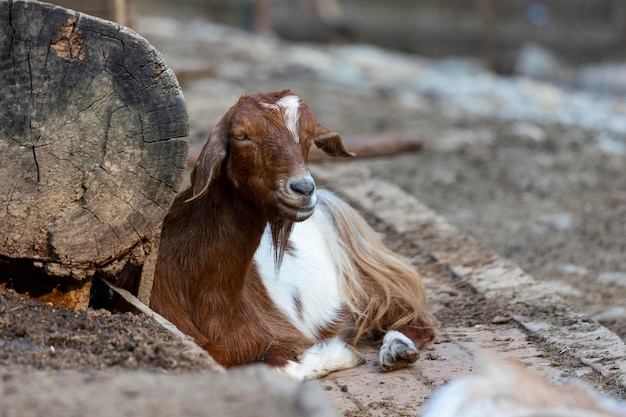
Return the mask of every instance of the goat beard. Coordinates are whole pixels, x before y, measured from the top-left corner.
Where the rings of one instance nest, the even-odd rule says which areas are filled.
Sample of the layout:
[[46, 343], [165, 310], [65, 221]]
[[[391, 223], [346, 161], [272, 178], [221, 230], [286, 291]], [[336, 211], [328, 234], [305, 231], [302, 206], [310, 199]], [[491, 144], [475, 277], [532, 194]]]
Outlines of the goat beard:
[[282, 263], [285, 251], [287, 247], [294, 223], [283, 219], [275, 219], [269, 222], [272, 238], [274, 250], [275, 265], [277, 272]]

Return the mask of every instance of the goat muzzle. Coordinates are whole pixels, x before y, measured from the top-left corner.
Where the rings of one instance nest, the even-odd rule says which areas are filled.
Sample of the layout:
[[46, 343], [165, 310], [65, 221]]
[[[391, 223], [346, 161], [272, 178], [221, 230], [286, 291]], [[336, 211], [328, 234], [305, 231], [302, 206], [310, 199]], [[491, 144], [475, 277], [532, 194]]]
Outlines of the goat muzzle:
[[279, 205], [284, 213], [294, 221], [304, 221], [312, 215], [317, 202], [316, 187], [313, 179], [308, 173], [307, 175], [289, 180], [279, 194], [278, 199]]

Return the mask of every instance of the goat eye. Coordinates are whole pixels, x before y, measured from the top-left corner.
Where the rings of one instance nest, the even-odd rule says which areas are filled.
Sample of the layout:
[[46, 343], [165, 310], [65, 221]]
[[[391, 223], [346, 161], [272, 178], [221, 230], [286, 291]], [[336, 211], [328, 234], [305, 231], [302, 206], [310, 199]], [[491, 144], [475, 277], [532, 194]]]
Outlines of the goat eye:
[[240, 141], [246, 139], [247, 137], [246, 133], [242, 130], [237, 130], [232, 133], [233, 138]]
[[247, 142], [254, 143], [254, 142], [247, 133], [243, 130], [237, 129], [238, 130], [234, 130], [231, 134], [233, 139], [234, 139], [239, 142]]

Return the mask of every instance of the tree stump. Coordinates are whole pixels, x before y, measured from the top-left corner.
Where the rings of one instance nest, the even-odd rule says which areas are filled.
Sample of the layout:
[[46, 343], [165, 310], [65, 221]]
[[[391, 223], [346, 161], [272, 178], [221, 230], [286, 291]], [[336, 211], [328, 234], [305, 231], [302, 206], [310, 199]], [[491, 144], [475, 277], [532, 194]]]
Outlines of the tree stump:
[[[181, 90], [171, 69], [167, 68], [160, 54], [143, 38], [123, 26], [52, 5], [33, 1], [0, 0], [0, 282], [17, 289], [20, 285], [33, 295], [36, 290], [27, 283], [33, 276], [62, 293], [84, 287], [97, 272], [112, 277], [129, 265], [141, 265], [149, 252], [151, 235], [158, 227], [173, 200], [185, 170], [188, 145], [182, 138], [188, 133], [187, 115]], [[68, 302], [85, 306], [83, 295], [81, 300]]]

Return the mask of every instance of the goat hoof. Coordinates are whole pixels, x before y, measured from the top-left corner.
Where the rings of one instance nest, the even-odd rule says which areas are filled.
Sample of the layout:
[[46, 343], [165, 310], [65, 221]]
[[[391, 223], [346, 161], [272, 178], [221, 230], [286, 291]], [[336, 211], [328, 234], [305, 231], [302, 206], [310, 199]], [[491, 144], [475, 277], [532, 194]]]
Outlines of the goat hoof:
[[359, 356], [357, 358], [357, 362], [355, 366], [359, 366], [365, 364], [367, 362], [366, 358], [359, 353]]
[[354, 366], [357, 366], [362, 365], [366, 363], [366, 359], [361, 352], [357, 350], [357, 349], [350, 345], [346, 345], [352, 352], [354, 356], [354, 360], [355, 360]]
[[392, 331], [387, 334], [384, 339], [379, 354], [379, 362], [383, 371], [388, 372], [408, 367], [412, 363], [416, 362], [419, 357], [419, 352], [414, 343], [407, 337], [401, 333], [396, 331]]

